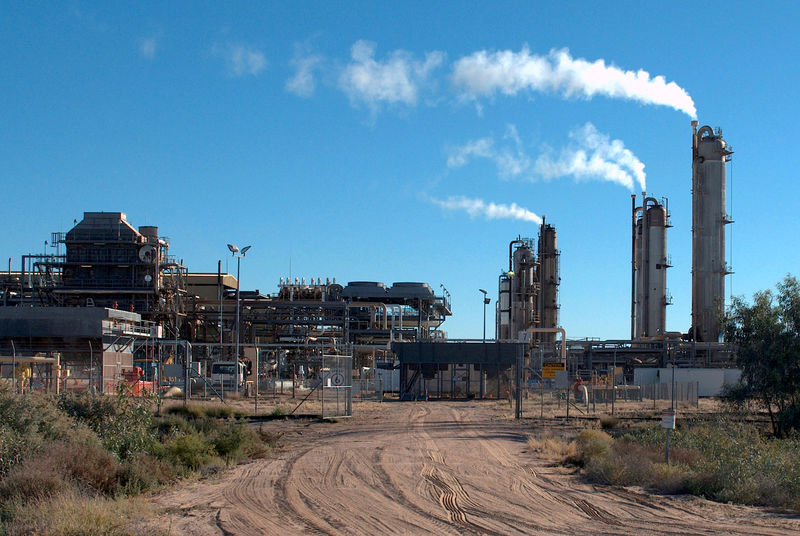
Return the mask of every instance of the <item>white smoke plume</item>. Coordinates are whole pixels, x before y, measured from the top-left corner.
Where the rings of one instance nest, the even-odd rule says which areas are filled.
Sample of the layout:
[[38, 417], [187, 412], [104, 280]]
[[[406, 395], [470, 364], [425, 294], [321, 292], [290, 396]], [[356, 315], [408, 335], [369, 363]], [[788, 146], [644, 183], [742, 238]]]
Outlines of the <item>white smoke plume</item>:
[[536, 214], [528, 210], [513, 203], [511, 205], [499, 204], [492, 202], [486, 202], [481, 199], [473, 199], [462, 196], [451, 196], [445, 200], [431, 199], [431, 201], [446, 210], [461, 210], [465, 211], [473, 218], [481, 216], [488, 220], [499, 219], [511, 219], [532, 222], [538, 225], [541, 224], [541, 218]]
[[512, 140], [514, 148], [506, 146], [496, 147], [493, 136], [469, 141], [465, 145], [457, 147], [451, 150], [447, 160], [447, 167], [452, 168], [462, 167], [468, 164], [470, 160], [479, 158], [488, 159], [494, 162], [499, 174], [503, 178], [510, 178], [517, 177], [525, 173], [531, 166], [530, 159], [523, 150], [523, 146], [515, 125], [508, 124], [503, 140]]
[[352, 103], [362, 101], [375, 110], [380, 103], [399, 104], [413, 106], [417, 104], [421, 87], [426, 85], [432, 72], [441, 65], [445, 57], [442, 52], [428, 52], [423, 61], [414, 59], [410, 53], [400, 50], [392, 51], [386, 60], [380, 61], [375, 59], [376, 44], [361, 39], [351, 47], [351, 61], [344, 69], [339, 79], [339, 86], [350, 98]]
[[593, 124], [588, 122], [582, 127], [571, 131], [569, 135], [574, 145], [562, 149], [557, 159], [548, 152], [539, 156], [534, 165], [534, 172], [547, 179], [572, 176], [577, 179], [598, 178], [622, 185], [633, 191], [635, 181], [642, 192], [646, 190], [646, 176], [644, 170], [645, 165], [619, 140], [611, 140], [608, 135], [600, 133]]
[[696, 119], [696, 109], [692, 99], [686, 91], [674, 82], [667, 82], [663, 75], [653, 76], [641, 69], [637, 71], [623, 70], [600, 59], [593, 62], [580, 58], [572, 58], [568, 49], [553, 49], [546, 55], [532, 54], [526, 46], [519, 52], [508, 50], [492, 52], [479, 51], [455, 61], [453, 71], [453, 82], [469, 97], [490, 96], [498, 92], [513, 96], [523, 90], [560, 94], [566, 97], [579, 97], [590, 99], [597, 95], [636, 101], [645, 104], [669, 106]]

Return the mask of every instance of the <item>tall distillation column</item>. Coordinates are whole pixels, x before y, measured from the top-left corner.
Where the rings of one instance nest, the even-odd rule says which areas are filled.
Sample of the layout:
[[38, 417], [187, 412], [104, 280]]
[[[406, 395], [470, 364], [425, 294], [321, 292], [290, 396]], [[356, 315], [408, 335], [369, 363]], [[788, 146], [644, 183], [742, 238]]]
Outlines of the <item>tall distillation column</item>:
[[693, 140], [692, 187], [692, 332], [696, 342], [718, 342], [723, 332], [725, 276], [731, 273], [725, 261], [725, 225], [733, 222], [726, 212], [726, 164], [732, 153], [718, 128], [716, 133], [708, 125], [697, 129], [698, 121], [692, 121]]
[[[541, 327], [548, 328], [558, 328], [559, 307], [558, 300], [558, 286], [560, 285], [559, 260], [560, 253], [557, 249], [557, 234], [555, 229], [551, 224], [546, 224], [544, 217], [540, 229], [538, 244], [539, 280], [541, 287], [537, 307], [539, 314]], [[556, 339], [556, 333], [540, 333], [540, 341], [552, 344]]]
[[654, 198], [646, 197], [644, 193], [642, 206], [633, 208], [634, 271], [633, 276], [634, 321], [633, 338], [645, 338], [663, 336], [666, 328], [666, 306], [670, 304], [666, 284], [666, 270], [670, 265], [667, 254], [666, 239], [666, 231], [669, 226], [668, 211], [664, 205]]
[[519, 340], [521, 332], [525, 332], [530, 326], [538, 327], [540, 320], [538, 312], [538, 296], [541, 288], [538, 275], [538, 263], [533, 250], [535, 240], [519, 237], [509, 243], [509, 265], [508, 272], [501, 273], [499, 281], [499, 295], [497, 315], [498, 338], [502, 340]]
[[526, 331], [530, 326], [539, 326], [539, 319], [536, 309], [536, 301], [540, 288], [537, 276], [537, 262], [532, 247], [532, 240], [525, 240], [513, 251], [513, 275], [511, 279], [511, 337], [519, 340], [519, 333]]

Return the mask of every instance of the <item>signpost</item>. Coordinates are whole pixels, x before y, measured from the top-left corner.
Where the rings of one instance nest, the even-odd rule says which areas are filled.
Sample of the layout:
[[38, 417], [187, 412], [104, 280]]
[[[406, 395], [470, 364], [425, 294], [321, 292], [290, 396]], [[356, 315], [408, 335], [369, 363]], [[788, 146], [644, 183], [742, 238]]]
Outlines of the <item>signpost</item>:
[[669, 463], [669, 452], [670, 436], [671, 430], [675, 430], [675, 425], [676, 413], [674, 409], [670, 409], [662, 411], [662, 416], [661, 427], [666, 430], [665, 457], [666, 463]]
[[561, 362], [544, 362], [542, 366], [542, 378], [552, 379], [556, 379], [556, 372], [565, 370], [565, 364]]

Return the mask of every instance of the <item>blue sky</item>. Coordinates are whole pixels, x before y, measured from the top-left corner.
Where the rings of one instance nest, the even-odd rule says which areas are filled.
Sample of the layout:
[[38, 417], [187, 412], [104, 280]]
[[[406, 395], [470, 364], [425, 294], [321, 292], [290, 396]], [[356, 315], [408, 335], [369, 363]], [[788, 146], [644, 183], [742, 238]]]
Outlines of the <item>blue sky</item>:
[[[254, 245], [243, 265], [242, 286], [275, 293], [281, 276], [336, 277], [338, 281], [427, 281], [438, 291], [443, 283], [452, 295], [454, 316], [443, 326], [451, 337], [481, 337], [483, 287], [496, 299], [498, 274], [507, 263], [507, 243], [518, 235], [535, 237], [541, 215], [557, 228], [562, 255], [561, 322], [570, 337], [627, 338], [630, 324], [630, 197], [645, 179], [648, 195], [668, 197], [673, 223], [667, 242], [674, 266], [667, 275], [674, 302], [668, 309], [667, 329], [685, 331], [690, 324], [691, 218], [691, 107], [702, 125], [720, 126], [735, 152], [729, 172], [733, 275], [728, 286], [737, 296], [772, 286], [788, 272], [797, 273], [796, 165], [790, 148], [798, 123], [798, 8], [788, 2], [762, 7], [746, 2], [509, 2], [443, 3], [419, 2], [155, 3], [18, 2], [0, 7], [0, 176], [4, 202], [0, 217], [0, 257], [18, 269], [20, 254], [40, 252], [51, 231], [67, 231], [84, 211], [124, 211], [133, 225], [157, 225], [172, 241], [172, 252], [194, 271], [214, 271], [229, 242]], [[494, 333], [491, 308], [488, 333]]]

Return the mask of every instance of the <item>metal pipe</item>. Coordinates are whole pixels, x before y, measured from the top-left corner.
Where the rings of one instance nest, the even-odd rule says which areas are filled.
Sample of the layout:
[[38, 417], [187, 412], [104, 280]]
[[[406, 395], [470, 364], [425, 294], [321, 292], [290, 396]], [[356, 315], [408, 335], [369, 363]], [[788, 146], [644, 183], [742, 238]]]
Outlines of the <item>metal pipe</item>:
[[240, 266], [241, 256], [237, 256], [237, 277], [236, 300], [236, 322], [235, 345], [235, 386], [236, 392], [239, 392], [239, 355], [240, 333]]
[[[348, 309], [352, 308], [367, 307], [371, 309], [374, 309], [378, 307], [383, 307], [384, 311], [384, 314], [382, 322], [383, 328], [384, 330], [388, 330], [388, 308], [387, 304], [380, 302], [352, 302], [347, 304]], [[377, 324], [377, 320], [373, 323]], [[401, 319], [402, 317], [402, 311], [401, 313]]]
[[557, 328], [535, 327], [529, 327], [528, 331], [531, 335], [528, 340], [533, 340], [532, 333], [560, 333], [561, 335], [562, 343], [560, 352], [561, 356], [561, 360], [566, 364], [566, 332], [564, 328], [556, 327]]
[[635, 339], [635, 318], [636, 296], [636, 217], [636, 213], [642, 209], [636, 206], [636, 194], [631, 194], [632, 208], [632, 239], [631, 276], [631, 339]]
[[12, 351], [12, 390], [16, 395], [16, 356], [15, 345], [12, 338], [10, 340]]
[[90, 353], [90, 370], [89, 391], [91, 394], [95, 394], [94, 379], [93, 355], [93, 348], [91, 340], [88, 340], [89, 347]]

